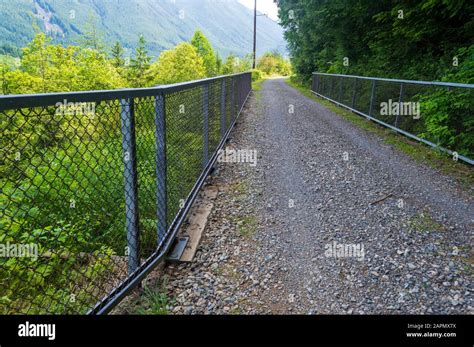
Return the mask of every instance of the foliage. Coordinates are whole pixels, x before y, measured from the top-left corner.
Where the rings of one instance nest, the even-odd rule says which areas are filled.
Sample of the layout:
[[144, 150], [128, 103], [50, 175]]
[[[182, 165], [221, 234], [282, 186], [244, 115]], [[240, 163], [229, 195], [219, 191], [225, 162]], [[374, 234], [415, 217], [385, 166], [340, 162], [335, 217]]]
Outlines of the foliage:
[[262, 79], [263, 77], [263, 72], [257, 69], [253, 69], [251, 70], [252, 76], [252, 82], [256, 82]]
[[196, 49], [198, 53], [202, 59], [206, 70], [206, 74], [208, 77], [212, 77], [216, 75], [218, 70], [217, 67], [217, 61], [216, 56], [212, 47], [208, 40], [200, 30], [197, 30], [194, 34], [193, 38], [191, 39], [191, 43]]
[[291, 75], [291, 66], [290, 62], [284, 59], [282, 55], [277, 52], [270, 52], [265, 54], [259, 58], [257, 64], [257, 68], [267, 75], [270, 76], [274, 75], [287, 76]]
[[135, 52], [135, 57], [131, 60], [130, 67], [128, 71], [129, 75], [128, 77], [131, 87], [137, 88], [146, 86], [149, 78], [147, 74], [148, 70], [150, 67], [151, 58], [148, 55], [146, 48], [146, 41], [143, 35], [140, 35], [138, 45]]
[[[125, 55], [125, 49], [119, 41], [115, 42], [108, 56], [103, 52], [99, 43], [103, 39], [97, 33], [93, 35], [94, 39], [86, 39], [90, 44], [79, 46], [65, 46], [52, 44], [52, 39], [43, 33], [36, 34], [32, 41], [23, 49], [21, 58], [15, 58], [7, 56], [0, 56], [0, 77], [1, 87], [0, 91], [4, 94], [14, 94], [60, 92], [90, 90], [113, 89], [127, 87], [141, 87], [180, 82], [214, 76], [218, 74], [230, 74], [251, 70], [251, 56], [241, 58], [230, 54], [223, 63], [219, 55], [215, 53], [207, 38], [198, 30], [190, 43], [183, 43], [168, 51], [163, 51], [157, 61], [152, 63], [151, 58], [148, 54], [147, 43], [143, 35], [140, 35], [136, 51], [128, 65]], [[100, 49], [93, 49], [94, 45]]]
[[[280, 18], [288, 44], [294, 69], [304, 83], [308, 83], [313, 71], [369, 76], [433, 81], [438, 80], [463, 83], [472, 83], [474, 79], [473, 33], [474, 29], [474, 2], [465, 0], [378, 1], [324, 0], [304, 1], [282, 0], [278, 2]], [[474, 156], [473, 105], [473, 92], [466, 89], [461, 91], [425, 88], [423, 92], [412, 97], [421, 103], [422, 116], [417, 125], [416, 134], [466, 155]]]
[[19, 58], [7, 55], [0, 55], [0, 64], [5, 65], [9, 68], [12, 69], [16, 68], [19, 64]]
[[[326, 0], [304, 1], [282, 0], [279, 4], [279, 15], [289, 47], [296, 72], [304, 76], [310, 76], [313, 71], [371, 75], [380, 77], [428, 80], [441, 79], [446, 73], [457, 70], [451, 63], [456, 50], [471, 44], [474, 25], [474, 3], [466, 0], [431, 0], [394, 2], [385, 0], [375, 2], [367, 0], [355, 2], [348, 0]], [[348, 57], [348, 66], [343, 65], [344, 57]]]
[[81, 48], [77, 46], [63, 47], [59, 45], [52, 45], [44, 33], [39, 33], [28, 46], [23, 49], [23, 54], [20, 60], [20, 67], [15, 70], [3, 70], [2, 79], [2, 89], [5, 94], [14, 94], [44, 92], [61, 92], [100, 89], [112, 89], [122, 87], [125, 83], [108, 59], [103, 53], [87, 48]]
[[166, 281], [164, 281], [160, 288], [156, 289], [152, 289], [148, 287], [145, 287], [141, 302], [139, 302], [139, 307], [135, 313], [143, 315], [147, 314], [160, 315], [166, 315], [170, 313], [170, 307], [173, 305], [174, 301], [169, 299], [167, 294], [166, 287]]
[[250, 54], [244, 57], [245, 58], [240, 58], [232, 54], [226, 58], [226, 59], [223, 65], [222, 70], [222, 74], [226, 75], [227, 74], [231, 74], [243, 72], [251, 70], [252, 64], [252, 57]]
[[221, 57], [220, 56], [218, 52], [216, 52], [216, 64], [215, 62], [216, 67], [216, 71], [219, 75], [221, 73], [222, 69], [223, 62]]
[[[441, 88], [437, 88], [419, 97], [423, 108], [423, 113], [426, 127], [426, 131], [421, 134], [422, 137], [428, 138], [471, 158], [474, 157], [474, 119], [472, 115], [474, 111], [474, 90], [465, 88], [461, 90]], [[474, 76], [472, 72], [474, 69], [474, 44], [467, 49], [461, 49], [456, 53], [461, 62], [457, 72], [448, 74], [443, 78], [447, 81], [457, 81], [470, 84], [474, 83]]]
[[112, 48], [111, 52], [111, 56], [112, 64], [115, 68], [123, 68], [125, 64], [124, 54], [124, 50], [123, 47], [119, 41], [116, 41], [116, 42]]
[[160, 84], [167, 84], [181, 82], [206, 77], [204, 63], [202, 58], [195, 47], [188, 43], [181, 43], [172, 50], [164, 51], [160, 56], [157, 62], [153, 64], [150, 70], [151, 75], [154, 76], [153, 85]]

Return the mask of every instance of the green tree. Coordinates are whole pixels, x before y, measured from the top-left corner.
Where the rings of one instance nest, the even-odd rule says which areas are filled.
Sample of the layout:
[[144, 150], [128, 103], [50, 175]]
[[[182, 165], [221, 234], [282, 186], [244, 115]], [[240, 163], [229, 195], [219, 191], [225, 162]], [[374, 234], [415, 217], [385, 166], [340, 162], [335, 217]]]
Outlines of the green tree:
[[103, 53], [90, 49], [86, 49], [78, 52], [75, 59], [77, 73], [76, 81], [73, 86], [74, 90], [101, 90], [121, 88], [125, 87], [126, 83], [117, 69]]
[[123, 47], [119, 41], [117, 41], [114, 45], [111, 50], [111, 57], [113, 66], [117, 68], [123, 68], [125, 64], [124, 55], [124, 51]]
[[1, 86], [1, 90], [3, 95], [9, 94], [9, 92], [8, 83], [6, 78], [7, 74], [10, 70], [10, 69], [7, 64], [1, 63], [0, 64], [0, 72]]
[[225, 59], [223, 66], [222, 67], [222, 73], [225, 75], [234, 73], [237, 68], [237, 58], [235, 55], [231, 54]]
[[[308, 79], [313, 71], [372, 75], [383, 77], [436, 80], [440, 79], [453, 68], [451, 62], [454, 54], [458, 49], [469, 46], [473, 41], [474, 15], [474, 2], [466, 0], [441, 0], [399, 1], [381, 0], [376, 2], [368, 0], [353, 1], [349, 0], [322, 0], [304, 1], [282, 0], [278, 2], [280, 21], [285, 30], [285, 35], [296, 72]], [[348, 58], [348, 64], [343, 64], [343, 58]]]
[[131, 61], [129, 69], [129, 81], [131, 86], [136, 88], [139, 87], [143, 87], [147, 85], [149, 81], [149, 76], [148, 71], [150, 67], [151, 58], [149, 56], [146, 47], [146, 41], [143, 35], [140, 35], [139, 38], [138, 45], [136, 49], [134, 58]]
[[90, 48], [86, 48], [75, 46], [64, 47], [60, 45], [52, 45], [44, 33], [38, 33], [28, 45], [23, 50], [23, 54], [20, 63], [20, 68], [10, 71], [5, 71], [3, 75], [3, 85], [7, 85], [8, 93], [40, 93], [103, 89], [112, 89], [126, 86], [126, 84], [110, 60], [103, 53]]
[[149, 73], [154, 77], [152, 81], [152, 85], [161, 84], [167, 84], [187, 81], [191, 80], [200, 79], [206, 76], [206, 71], [203, 60], [194, 46], [188, 43], [181, 43], [173, 49], [162, 52], [158, 60], [152, 66]]
[[40, 91], [44, 93], [48, 91], [46, 82], [48, 78], [48, 67], [50, 63], [49, 55], [47, 51], [47, 47], [51, 40], [43, 33], [38, 33], [28, 45], [23, 50], [22, 60], [21, 62], [23, 71], [31, 75], [39, 78], [41, 85], [41, 89]]
[[219, 54], [220, 53], [216, 52], [216, 64], [215, 62], [216, 68], [216, 73], [217, 75], [221, 74], [223, 63], [222, 59]]
[[291, 74], [291, 64], [286, 60], [283, 57], [280, 53], [276, 52], [270, 52], [265, 54], [258, 59], [257, 65], [257, 69], [262, 71], [267, 75], [276, 75], [287, 76]]
[[216, 55], [210, 43], [203, 33], [198, 29], [194, 34], [193, 38], [191, 40], [191, 44], [196, 48], [198, 53], [203, 60], [206, 71], [206, 75], [209, 77], [215, 76], [218, 70], [216, 65], [217, 65]]
[[251, 70], [252, 62], [252, 55], [250, 54], [246, 56], [243, 58], [238, 57], [232, 54], [230, 54], [226, 59], [223, 65], [222, 69], [222, 73], [225, 74], [230, 74], [242, 72], [249, 71]]

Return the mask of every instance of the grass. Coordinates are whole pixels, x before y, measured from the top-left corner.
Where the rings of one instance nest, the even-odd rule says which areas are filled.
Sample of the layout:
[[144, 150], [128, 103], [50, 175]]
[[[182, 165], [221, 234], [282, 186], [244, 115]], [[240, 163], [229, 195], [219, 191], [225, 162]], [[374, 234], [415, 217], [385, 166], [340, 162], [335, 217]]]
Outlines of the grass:
[[169, 308], [171, 306], [171, 302], [166, 293], [164, 287], [153, 290], [148, 287], [144, 287], [144, 291], [139, 304], [141, 305], [136, 310], [136, 314], [147, 315], [145, 314], [158, 315], [166, 315], [170, 313]]
[[256, 231], [258, 222], [256, 217], [252, 215], [248, 215], [246, 216], [242, 216], [236, 217], [234, 222], [237, 226], [237, 229], [240, 235], [244, 237], [249, 237], [253, 235]]
[[[258, 223], [257, 218], [253, 215], [238, 215], [230, 217], [232, 224], [236, 225], [238, 233], [244, 237], [250, 237], [256, 232]], [[230, 187], [235, 198], [238, 203], [244, 203], [247, 197], [248, 186], [246, 181], [243, 180], [232, 183]]]
[[452, 160], [451, 156], [438, 150], [433, 149], [399, 134], [392, 130], [381, 126], [363, 117], [336, 105], [329, 101], [316, 96], [311, 92], [310, 87], [299, 83], [291, 78], [286, 80], [287, 84], [301, 92], [304, 95], [310, 98], [359, 127], [369, 132], [378, 136], [387, 144], [406, 154], [417, 162], [426, 164], [431, 167], [438, 170], [444, 174], [449, 175], [456, 179], [461, 186], [467, 191], [474, 195], [471, 188], [474, 184], [474, 171], [466, 164]]
[[244, 180], [239, 180], [241, 181], [236, 181], [231, 184], [230, 188], [236, 193], [240, 196], [244, 195], [246, 194], [248, 189], [247, 184]]
[[411, 219], [407, 222], [414, 231], [423, 232], [440, 231], [445, 229], [445, 227], [437, 222], [431, 217], [429, 213], [425, 212], [417, 214], [410, 218]]
[[257, 101], [260, 101], [262, 97], [261, 88], [262, 90], [262, 85], [265, 80], [265, 78], [259, 80], [258, 81], [252, 82], [252, 89], [255, 95]]
[[265, 79], [261, 79], [257, 81], [253, 81], [252, 84], [252, 90], [256, 91], [260, 91], [262, 88], [262, 83], [263, 83]]

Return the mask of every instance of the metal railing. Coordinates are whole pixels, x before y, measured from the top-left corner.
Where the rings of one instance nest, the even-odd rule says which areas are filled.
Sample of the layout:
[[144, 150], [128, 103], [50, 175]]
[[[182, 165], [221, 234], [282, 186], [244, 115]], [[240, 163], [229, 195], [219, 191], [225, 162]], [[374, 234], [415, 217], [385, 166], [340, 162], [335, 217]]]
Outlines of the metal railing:
[[218, 151], [224, 144], [251, 91], [251, 73], [238, 74], [152, 88], [31, 95], [0, 96], [1, 157], [0, 190], [0, 314], [84, 313], [99, 314], [108, 312], [153, 269], [168, 251], [198, 192], [216, 160]]
[[[474, 116], [474, 85], [469, 84], [378, 78], [349, 75], [321, 73], [313, 73], [311, 92], [317, 95], [408, 137], [447, 153], [458, 159], [473, 165], [474, 161], [460, 152], [474, 153], [473, 142], [461, 138], [462, 132], [473, 132], [472, 125], [468, 128], [462, 121], [461, 115]], [[445, 117], [444, 126], [437, 128], [445, 133], [449, 132], [449, 140], [443, 139], [436, 132], [431, 130], [427, 120], [432, 112], [438, 112], [437, 116]], [[433, 100], [439, 100], [439, 103], [433, 106]], [[452, 138], [458, 139], [457, 143]], [[456, 148], [462, 144], [462, 148]]]

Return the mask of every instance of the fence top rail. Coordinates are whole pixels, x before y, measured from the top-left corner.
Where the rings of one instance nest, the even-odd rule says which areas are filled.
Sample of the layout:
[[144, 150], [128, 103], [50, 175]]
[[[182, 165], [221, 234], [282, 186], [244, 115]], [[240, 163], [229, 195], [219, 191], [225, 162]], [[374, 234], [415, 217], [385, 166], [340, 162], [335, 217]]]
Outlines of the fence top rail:
[[396, 79], [381, 78], [375, 77], [370, 77], [354, 75], [334, 74], [313, 72], [313, 75], [322, 75], [340, 77], [354, 78], [370, 80], [383, 81], [403, 83], [412, 84], [433, 85], [451, 87], [470, 88], [474, 88], [474, 84], [455, 83], [449, 82], [427, 81], [410, 80]]
[[128, 98], [154, 96], [175, 92], [221, 80], [225, 78], [243, 76], [251, 72], [243, 72], [241, 73], [231, 74], [191, 81], [147, 88], [133, 88], [110, 90], [79, 91], [75, 92], [46, 93], [38, 94], [28, 94], [0, 95], [0, 111], [22, 108], [28, 108], [52, 106], [59, 102], [63, 103], [66, 99], [67, 102], [95, 102], [105, 100], [125, 99]]

